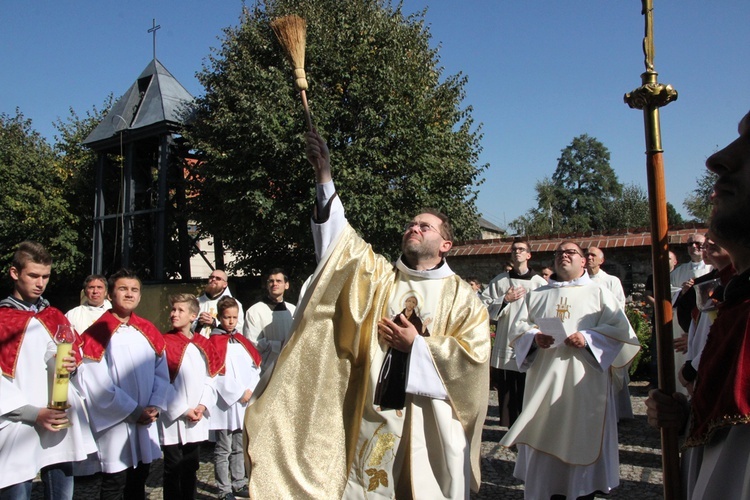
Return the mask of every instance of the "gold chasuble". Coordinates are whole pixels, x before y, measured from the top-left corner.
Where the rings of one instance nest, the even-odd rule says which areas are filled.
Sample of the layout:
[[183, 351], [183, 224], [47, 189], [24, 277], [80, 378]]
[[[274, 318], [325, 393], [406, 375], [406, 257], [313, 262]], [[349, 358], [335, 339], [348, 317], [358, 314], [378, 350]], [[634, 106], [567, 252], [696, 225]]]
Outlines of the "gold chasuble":
[[[428, 490], [431, 498], [454, 496], [451, 474], [459, 462], [459, 469], [474, 490], [479, 489], [481, 432], [488, 402], [490, 338], [487, 312], [470, 287], [452, 272], [438, 279], [424, 278], [407, 273], [376, 253], [347, 224], [319, 265], [294, 322], [292, 338], [283, 349], [267, 385], [256, 389], [260, 396], [248, 408], [245, 418], [246, 459], [251, 465], [249, 490], [252, 498], [392, 498], [424, 497]], [[382, 410], [372, 404], [377, 375], [388, 347], [378, 340], [377, 321], [401, 313], [418, 315], [429, 336], [423, 337], [449, 400], [407, 394], [404, 410]]]

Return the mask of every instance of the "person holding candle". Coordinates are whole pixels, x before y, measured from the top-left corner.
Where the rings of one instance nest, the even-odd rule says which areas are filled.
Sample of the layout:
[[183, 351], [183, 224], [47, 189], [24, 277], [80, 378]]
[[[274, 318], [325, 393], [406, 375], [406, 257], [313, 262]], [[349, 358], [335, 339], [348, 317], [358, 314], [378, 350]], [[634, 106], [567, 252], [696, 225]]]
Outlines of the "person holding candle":
[[[47, 497], [69, 499], [73, 497], [73, 477], [72, 462], [86, 459], [88, 454], [95, 453], [96, 448], [77, 385], [78, 381], [77, 369], [80, 362], [80, 338], [71, 330], [69, 339], [71, 348], [58, 354], [54, 338], [59, 326], [69, 327], [69, 322], [62, 313], [42, 297], [51, 275], [52, 257], [40, 243], [25, 241], [19, 245], [13, 257], [9, 272], [14, 287], [10, 296], [0, 302], [0, 364], [2, 368], [0, 413], [0, 498], [30, 498], [33, 480], [40, 471]], [[64, 374], [69, 373], [73, 384], [51, 384], [62, 389], [51, 394], [50, 382], [55, 382], [55, 366]], [[47, 407], [51, 400], [56, 401], [55, 409]]]

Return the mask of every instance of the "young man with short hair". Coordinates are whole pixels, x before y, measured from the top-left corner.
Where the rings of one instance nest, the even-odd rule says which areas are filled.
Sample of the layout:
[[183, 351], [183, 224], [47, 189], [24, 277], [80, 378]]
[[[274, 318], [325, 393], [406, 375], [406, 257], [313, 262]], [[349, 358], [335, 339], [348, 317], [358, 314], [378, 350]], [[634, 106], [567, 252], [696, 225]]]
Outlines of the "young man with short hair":
[[195, 498], [197, 491], [197, 471], [199, 467], [200, 443], [209, 440], [209, 424], [207, 410], [215, 404], [216, 395], [212, 378], [221, 367], [208, 339], [191, 331], [191, 326], [200, 311], [198, 301], [193, 294], [176, 294], [169, 297], [171, 330], [164, 334], [170, 378], [172, 388], [165, 411], [160, 414], [158, 422], [164, 458], [163, 493], [164, 500], [182, 500]]
[[215, 432], [216, 444], [214, 455], [215, 477], [219, 492], [219, 498], [226, 500], [233, 500], [235, 495], [244, 497], [249, 495], [244, 458], [242, 449], [243, 437], [242, 433], [245, 410], [260, 377], [261, 356], [249, 340], [244, 337], [237, 329], [239, 310], [237, 301], [231, 297], [223, 297], [217, 304], [219, 326], [213, 329], [209, 340], [219, 361], [221, 367], [215, 381], [217, 395], [216, 404], [212, 411], [210, 426]]
[[[51, 275], [52, 258], [43, 246], [36, 242], [26, 241], [19, 245], [14, 255], [9, 271], [13, 284], [13, 290], [10, 296], [0, 302], [0, 365], [2, 369], [0, 380], [0, 477], [0, 498], [30, 498], [33, 479], [40, 470], [47, 497], [70, 499], [73, 495], [73, 477], [72, 462], [86, 459], [89, 453], [95, 453], [96, 448], [77, 387], [77, 366], [80, 362], [80, 338], [75, 334], [73, 348], [64, 358], [64, 369], [72, 375], [68, 389], [67, 400], [71, 407], [66, 410], [48, 408], [50, 390], [49, 381], [54, 379], [56, 347], [54, 337], [59, 325], [69, 326], [68, 321], [59, 310], [53, 307], [42, 297]], [[69, 422], [72, 426], [65, 428], [58, 427]]]
[[513, 321], [523, 302], [523, 298], [529, 292], [548, 283], [531, 269], [528, 264], [532, 256], [529, 242], [517, 238], [510, 246], [512, 269], [493, 278], [481, 298], [488, 307], [490, 319], [497, 322], [495, 340], [490, 359], [490, 367], [491, 379], [497, 391], [500, 410], [500, 424], [509, 427], [514, 423], [520, 413], [522, 406], [526, 374], [519, 372], [513, 349], [509, 345], [509, 336], [514, 325]]
[[160, 411], [165, 410], [170, 383], [163, 336], [153, 324], [133, 313], [141, 300], [141, 281], [133, 271], [123, 269], [110, 276], [108, 287], [113, 308], [106, 312], [83, 334], [84, 380], [90, 417], [99, 452], [102, 474], [101, 499], [144, 498], [150, 463], [161, 458], [158, 430], [155, 422]]
[[289, 278], [281, 268], [274, 268], [267, 273], [265, 284], [265, 297], [249, 308], [245, 316], [244, 327], [238, 324], [237, 328], [242, 330], [244, 336], [249, 339], [261, 354], [263, 359], [261, 366], [263, 373], [275, 362], [291, 334], [292, 319], [296, 309], [294, 305], [284, 301], [284, 294], [289, 288]]

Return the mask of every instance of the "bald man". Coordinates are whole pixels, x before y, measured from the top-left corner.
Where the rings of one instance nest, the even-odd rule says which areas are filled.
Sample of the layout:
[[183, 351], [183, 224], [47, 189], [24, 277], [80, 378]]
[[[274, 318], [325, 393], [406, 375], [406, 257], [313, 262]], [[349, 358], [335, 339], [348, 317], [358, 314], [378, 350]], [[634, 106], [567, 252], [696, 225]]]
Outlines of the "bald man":
[[619, 278], [605, 272], [601, 267], [605, 260], [602, 250], [597, 247], [589, 247], [586, 254], [586, 269], [591, 279], [596, 283], [612, 292], [623, 307], [625, 304], [625, 296], [622, 284]]
[[[605, 272], [601, 267], [605, 260], [603, 252], [599, 247], [588, 247], [586, 254], [586, 269], [592, 281], [604, 288], [609, 290], [615, 297], [622, 308], [625, 308], [625, 296], [622, 284], [619, 278]], [[623, 384], [621, 388], [617, 393], [615, 401], [618, 420], [625, 419], [630, 419], [634, 418], [628, 385], [629, 381], [629, 367], [620, 370], [620, 375], [623, 379]]]

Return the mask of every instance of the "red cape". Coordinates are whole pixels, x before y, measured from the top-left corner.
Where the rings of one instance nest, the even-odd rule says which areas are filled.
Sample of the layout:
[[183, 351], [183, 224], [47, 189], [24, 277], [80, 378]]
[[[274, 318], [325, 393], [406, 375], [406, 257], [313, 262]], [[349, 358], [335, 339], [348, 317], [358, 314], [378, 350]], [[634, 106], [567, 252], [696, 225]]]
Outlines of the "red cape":
[[210, 336], [209, 341], [211, 343], [216, 354], [221, 361], [222, 365], [219, 374], [225, 374], [225, 361], [228, 343], [230, 338], [233, 338], [241, 344], [252, 358], [258, 368], [261, 362], [261, 355], [248, 339], [238, 333], [233, 333], [231, 334], [214, 334]]
[[187, 347], [192, 343], [203, 353], [204, 359], [207, 363], [207, 371], [211, 377], [215, 376], [223, 367], [223, 357], [220, 361], [211, 343], [204, 337], [196, 332], [191, 340], [175, 329], [163, 335], [165, 341], [167, 356], [167, 360], [170, 376], [170, 381], [173, 383], [178, 373]]
[[701, 445], [709, 441], [714, 431], [725, 426], [750, 423], [750, 285], [747, 272], [731, 281], [726, 290], [725, 302], [718, 305], [719, 314], [710, 329], [702, 355], [691, 408], [693, 419], [686, 445], [691, 446]]
[[[103, 357], [112, 335], [122, 323], [110, 311], [106, 311], [102, 316], [83, 333], [83, 356], [98, 362]], [[149, 321], [139, 317], [133, 313], [130, 318], [127, 324], [139, 331], [147, 340], [155, 352], [156, 356], [161, 356], [165, 350], [165, 342], [163, 336], [155, 326]]]
[[196, 332], [194, 335], [192, 340], [195, 345], [202, 351], [207, 362], [209, 375], [213, 377], [224, 370], [225, 356], [219, 356], [213, 344], [205, 337]]
[[[57, 326], [61, 324], [66, 325], [70, 324], [66, 317], [57, 309], [53, 307], [47, 307], [38, 313], [10, 308], [2, 307], [0, 311], [0, 366], [2, 373], [10, 378], [15, 378], [15, 372], [20, 349], [29, 321], [34, 317], [41, 322], [53, 340], [57, 330]], [[74, 331], [74, 345], [73, 350], [75, 354], [77, 364], [81, 363], [80, 348], [82, 344], [81, 337]]]

